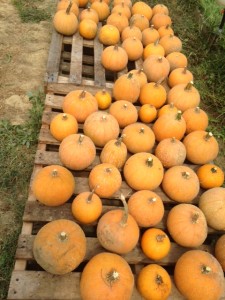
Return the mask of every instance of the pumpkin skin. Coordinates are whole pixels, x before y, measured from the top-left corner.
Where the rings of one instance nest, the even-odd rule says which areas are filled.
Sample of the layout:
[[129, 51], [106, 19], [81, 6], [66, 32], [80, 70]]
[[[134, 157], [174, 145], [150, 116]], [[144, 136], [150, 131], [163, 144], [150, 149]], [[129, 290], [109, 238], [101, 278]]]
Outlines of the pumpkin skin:
[[146, 75], [149, 82], [157, 82], [167, 77], [169, 73], [170, 69], [170, 67], [169, 63], [166, 58], [162, 56], [152, 55], [151, 55], [144, 60], [143, 65], [143, 69]]
[[220, 299], [221, 296], [224, 290], [224, 277], [222, 269], [219, 263], [215, 257], [209, 253], [202, 250], [190, 250], [181, 255], [175, 266], [174, 273], [174, 280], [177, 287], [181, 294], [187, 299], [198, 300], [202, 299], [213, 300]]
[[142, 34], [141, 30], [137, 27], [133, 25], [128, 25], [130, 26], [125, 27], [121, 33], [121, 41], [123, 42], [126, 38], [131, 37], [135, 37], [141, 41], [142, 41]]
[[114, 165], [107, 163], [102, 163], [100, 164], [95, 166], [91, 171], [89, 175], [89, 180], [88, 178], [90, 188], [95, 190], [95, 192], [99, 197], [104, 198], [109, 198], [120, 189], [122, 182], [122, 180], [121, 175], [119, 171]]
[[129, 20], [131, 16], [131, 11], [129, 7], [123, 2], [120, 3], [116, 5], [112, 8], [111, 13], [119, 13], [124, 14]]
[[120, 209], [114, 209], [107, 212], [99, 219], [97, 226], [97, 237], [100, 243], [103, 247], [109, 251], [119, 254], [125, 254], [133, 250], [137, 244], [139, 237], [139, 228], [134, 218], [128, 213], [128, 209], [125, 197], [121, 194], [121, 199], [123, 203], [124, 207], [124, 211]]
[[[63, 204], [68, 201], [74, 192], [75, 188], [75, 180], [72, 174], [69, 170], [62, 166], [56, 165], [51, 165], [43, 168], [36, 174], [32, 183], [31, 187], [34, 194], [38, 201], [47, 206], [58, 206]], [[51, 187], [54, 186], [54, 189]]]
[[97, 13], [96, 10], [95, 10], [90, 7], [87, 8], [82, 10], [79, 15], [79, 20], [82, 21], [84, 19], [89, 19], [93, 20], [97, 25], [99, 21], [99, 18]]
[[140, 293], [144, 299], [165, 300], [167, 300], [170, 294], [172, 289], [172, 285], [170, 277], [167, 271], [161, 266], [157, 264], [150, 264], [141, 269], [141, 270], [138, 275], [137, 280], [137, 288]]
[[86, 6], [88, 2], [88, 0], [78, 0], [79, 7], [83, 7], [82, 8], [86, 7]]
[[158, 31], [160, 38], [166, 35], [174, 35], [174, 31], [173, 30], [169, 24], [165, 25], [164, 25], [159, 28]]
[[214, 254], [216, 258], [219, 262], [222, 267], [223, 271], [225, 270], [225, 250], [224, 252], [225, 248], [225, 234], [224, 234], [218, 238], [216, 242], [214, 252], [215, 252]]
[[157, 188], [161, 184], [164, 174], [164, 170], [162, 164], [156, 156], [149, 153], [143, 152], [141, 153], [137, 153], [132, 155], [126, 162], [124, 166], [123, 173], [126, 181], [129, 186], [135, 190], [153, 190]]
[[166, 58], [169, 62], [170, 66], [170, 70], [172, 71], [177, 68], [183, 68], [187, 66], [188, 65], [188, 61], [186, 56], [183, 53], [175, 51], [176, 52], [172, 52], [166, 56]]
[[124, 258], [119, 255], [112, 253], [102, 252], [92, 257], [85, 267], [81, 275], [80, 290], [81, 298], [87, 300], [120, 300], [118, 299], [128, 300], [131, 298], [134, 286], [134, 277], [130, 267]]
[[152, 10], [153, 14], [154, 15], [158, 13], [165, 14], [165, 15], [169, 15], [169, 10], [167, 6], [163, 4], [155, 4], [157, 5], [153, 6]]
[[64, 113], [68, 113], [73, 115], [79, 123], [83, 123], [90, 114], [98, 110], [98, 105], [97, 101], [94, 96], [90, 93], [84, 90], [77, 90], [69, 92], [63, 99], [62, 108]]
[[145, 124], [144, 124], [140, 122], [136, 122], [127, 126], [123, 129], [122, 133], [124, 136], [123, 141], [125, 144], [127, 148], [130, 153], [146, 152], [150, 152], [154, 146], [155, 142], [155, 137], [153, 132], [151, 128]]
[[153, 260], [160, 260], [167, 256], [169, 253], [171, 247], [171, 243], [169, 238], [167, 234], [162, 230], [157, 228], [148, 228], [144, 233], [141, 238], [141, 247], [144, 254], [149, 258]]
[[130, 72], [138, 79], [140, 86], [141, 89], [145, 83], [146, 85], [147, 81], [147, 77], [144, 72], [143, 69], [134, 69], [130, 71], [129, 70], [129, 74]]
[[156, 42], [160, 37], [158, 32], [157, 29], [156, 30], [152, 24], [151, 26], [147, 28], [142, 31], [142, 42], [144, 47], [145, 47], [149, 44]]
[[93, 113], [85, 120], [83, 130], [85, 134], [86, 135], [90, 137], [96, 146], [103, 147], [108, 141], [112, 139], [116, 139], [119, 135], [119, 125], [115, 117], [108, 113], [103, 111], [99, 111], [94, 113]]
[[140, 91], [140, 93], [139, 100], [142, 105], [145, 104], [150, 104], [154, 106], [158, 109], [159, 108], [166, 102], [167, 94], [165, 88], [159, 83], [161, 82], [154, 83], [156, 82], [150, 82], [148, 83], [144, 84]]
[[[56, 10], [58, 11], [61, 10], [66, 10], [68, 7], [70, 3], [69, 1], [61, 1], [59, 2], [58, 2]], [[78, 5], [75, 1], [72, 1], [72, 5], [70, 11], [71, 12], [73, 12], [76, 16], [77, 18], [79, 14], [79, 10]]]
[[216, 187], [210, 189], [206, 191], [200, 196], [199, 203], [199, 208], [202, 210], [205, 215], [207, 222], [209, 226], [216, 230], [224, 230], [225, 228], [225, 188], [221, 187]]
[[98, 108], [103, 110], [109, 108], [109, 105], [110, 107], [112, 101], [111, 94], [104, 89], [101, 90], [96, 92], [95, 97], [98, 103]]
[[204, 164], [208, 163], [212, 161], [217, 157], [219, 150], [219, 146], [217, 141], [211, 132], [209, 132], [198, 130], [199, 131], [194, 131], [185, 136], [186, 137], [182, 140], [186, 148], [187, 154], [187, 159], [191, 162], [195, 164]]
[[169, 25], [173, 24], [172, 23], [172, 21], [170, 17], [170, 16], [167, 15], [163, 13], [158, 13], [154, 14], [151, 20], [151, 24], [155, 26], [153, 27], [156, 28], [157, 30], [162, 26], [170, 24]]
[[137, 60], [142, 57], [143, 50], [143, 46], [141, 41], [135, 37], [129, 37], [131, 38], [127, 38], [123, 41], [122, 46], [124, 48], [128, 55], [128, 59], [131, 61], [133, 61]]
[[51, 120], [50, 127], [50, 131], [53, 137], [59, 141], [61, 141], [66, 137], [71, 134], [74, 134], [78, 132], [78, 124], [76, 118], [72, 115], [63, 113], [59, 113]]
[[165, 55], [165, 51], [163, 47], [159, 44], [158, 40], [157, 40], [153, 43], [151, 43], [147, 45], [146, 46], [143, 51], [143, 58], [144, 60], [151, 55], [156, 55], [163, 56]]
[[174, 166], [181, 165], [184, 163], [186, 156], [186, 149], [183, 143], [179, 140], [173, 137], [171, 138], [166, 138], [160, 141], [157, 145], [155, 149], [155, 154], [161, 162], [165, 168], [169, 168]]
[[119, 29], [120, 34], [121, 34], [125, 27], [126, 28], [129, 24], [129, 22], [127, 17], [123, 14], [114, 12], [115, 13], [111, 13], [108, 17], [107, 20], [107, 24], [113, 25], [113, 26], [117, 27], [118, 31]]
[[171, 71], [168, 78], [168, 82], [170, 87], [174, 87], [175, 85], [184, 83], [184, 84], [194, 80], [193, 74], [185, 67], [183, 68], [178, 68]]
[[166, 36], [161, 37], [159, 42], [162, 47], [163, 45], [164, 51], [165, 49], [165, 54], [166, 56], [171, 53], [174, 52], [180, 52], [182, 49], [182, 43], [180, 39], [177, 36], [173, 35], [164, 35]]
[[158, 111], [158, 117], [159, 117], [164, 114], [169, 113], [177, 113], [178, 111], [177, 107], [175, 107], [173, 103], [169, 103], [171, 104], [166, 104], [161, 107]]
[[115, 72], [118, 72], [123, 70], [127, 66], [128, 60], [128, 56], [125, 50], [121, 47], [117, 45], [113, 45], [115, 46], [109, 46], [105, 48], [102, 52], [101, 58], [101, 62], [105, 69]]
[[187, 134], [193, 131], [197, 130], [201, 130], [205, 131], [207, 129], [208, 125], [208, 117], [207, 113], [198, 107], [194, 107], [196, 108], [190, 108], [184, 111], [184, 112], [182, 115], [186, 122], [186, 132]]
[[76, 268], [84, 259], [86, 252], [86, 238], [84, 233], [80, 226], [74, 222], [69, 220], [63, 219], [59, 219], [50, 222], [45, 225], [40, 229], [35, 237], [33, 245], [33, 254], [35, 259], [40, 266], [46, 271], [52, 274], [59, 275], [67, 274]]
[[173, 200], [180, 203], [184, 202], [189, 203], [193, 201], [197, 196], [199, 192], [200, 188], [199, 180], [195, 172], [189, 167], [182, 165], [178, 166], [175, 166], [170, 168], [165, 172], [162, 183], [162, 187], [165, 193]]
[[147, 28], [149, 27], [149, 21], [147, 17], [143, 14], [133, 14], [131, 18], [130, 19], [130, 24], [131, 24], [137, 27], [142, 31]]
[[108, 17], [110, 14], [110, 10], [108, 4], [102, 0], [95, 0], [91, 5], [90, 7], [96, 11], [98, 15], [99, 19], [99, 21], [103, 21], [108, 18]]
[[132, 15], [137, 14], [143, 15], [149, 20], [151, 19], [152, 15], [152, 9], [148, 4], [143, 1], [138, 1], [134, 3], [131, 9], [131, 11]]
[[65, 138], [61, 143], [59, 147], [59, 158], [63, 165], [72, 170], [83, 170], [92, 164], [95, 158], [96, 154], [96, 149], [94, 144], [90, 138], [89, 137], [82, 134], [72, 134]]
[[119, 5], [117, 4], [123, 3], [129, 7], [130, 9], [132, 5], [132, 1], [130, 0], [113, 0], [113, 4], [112, 2], [113, 6]]
[[198, 247], [203, 244], [203, 243], [207, 237], [208, 231], [207, 222], [205, 217], [202, 211], [196, 206], [192, 204], [180, 203], [182, 204], [175, 205], [169, 212], [167, 219], [167, 228], [171, 236], [176, 243], [184, 247]]
[[96, 22], [90, 19], [85, 19], [81, 21], [80, 20], [79, 27], [79, 32], [82, 37], [86, 39], [90, 40], [94, 39], [97, 33], [97, 29], [98, 29]]
[[114, 102], [113, 102], [109, 108], [109, 113], [115, 117], [119, 124], [120, 128], [123, 128], [130, 124], [134, 123], [137, 121], [138, 117], [138, 113], [136, 107], [130, 102], [126, 100], [122, 100]]
[[147, 190], [136, 191], [129, 199], [128, 202], [128, 208], [129, 212], [134, 218], [139, 226], [140, 227], [153, 227], [159, 223], [162, 219], [164, 215], [164, 207], [162, 199], [155, 193], [151, 191]]
[[156, 106], [154, 106], [150, 104], [145, 104], [141, 106], [138, 112], [138, 115], [141, 122], [146, 123], [150, 123], [154, 121], [156, 119], [157, 115], [157, 111], [155, 107]]
[[223, 185], [224, 181], [224, 173], [222, 169], [216, 165], [214, 164], [204, 164], [198, 168], [196, 172], [200, 182], [200, 186], [204, 189], [210, 189], [215, 187], [219, 187]]
[[107, 46], [115, 45], [119, 42], [120, 38], [120, 34], [118, 28], [114, 26], [109, 24], [105, 24], [99, 29], [98, 36], [99, 41], [103, 44]]

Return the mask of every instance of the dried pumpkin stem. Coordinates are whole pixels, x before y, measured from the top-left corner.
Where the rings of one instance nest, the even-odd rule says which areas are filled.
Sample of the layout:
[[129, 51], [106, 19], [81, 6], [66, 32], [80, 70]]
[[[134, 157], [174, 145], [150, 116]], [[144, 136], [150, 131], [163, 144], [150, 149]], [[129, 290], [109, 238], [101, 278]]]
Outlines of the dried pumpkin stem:
[[82, 134], [80, 134], [78, 141], [79, 144], [82, 144], [83, 141], [85, 136]]
[[158, 39], [154, 42], [154, 46], [158, 46], [159, 42], [159, 39]]
[[163, 57], [161, 56], [159, 56], [157, 60], [158, 60], [159, 63], [162, 63], [163, 61]]
[[199, 213], [195, 213], [193, 214], [191, 220], [192, 218], [192, 223], [194, 224], [198, 223], [199, 217]]
[[210, 140], [211, 137], [213, 137], [213, 133], [212, 132], [208, 132], [204, 137], [204, 138], [206, 141]]
[[171, 138], [171, 143], [175, 143], [176, 142], [176, 138], [174, 137]]
[[170, 24], [167, 24], [165, 28], [168, 30], [170, 28]]
[[62, 120], [67, 120], [68, 119], [68, 115], [65, 113], [63, 113], [62, 118]]
[[182, 111], [178, 110], [176, 116], [176, 120], [180, 121], [182, 117]]
[[133, 78], [133, 73], [131, 72], [129, 72], [127, 78], [129, 79]]
[[174, 103], [172, 101], [169, 105], [169, 108], [172, 109], [174, 108]]
[[155, 280], [155, 282], [159, 285], [163, 284], [163, 280], [161, 275], [157, 274]]
[[123, 108], [127, 109], [128, 105], [126, 103], [125, 105], [124, 103]]
[[155, 197], [153, 197], [149, 199], [148, 198], [148, 202], [153, 203], [157, 201], [157, 198]]
[[52, 177], [57, 177], [58, 175], [58, 170], [57, 169], [53, 169], [51, 173]]
[[165, 78], [164, 77], [162, 78], [155, 83], [154, 86], [154, 87], [158, 87], [164, 80]]
[[198, 107], [195, 107], [195, 113], [200, 113], [200, 107], [196, 106]]
[[144, 134], [145, 132], [145, 130], [142, 126], [139, 131], [139, 133]]
[[106, 274], [106, 281], [108, 285], [112, 286], [112, 284], [116, 282], [120, 279], [120, 275], [119, 272], [118, 272], [114, 269], [111, 270], [111, 271]]
[[102, 121], [106, 121], [107, 120], [107, 116], [105, 115], [104, 114], [101, 118]]
[[166, 235], [164, 234], [159, 234], [155, 236], [157, 237], [156, 238], [157, 242], [163, 242], [163, 241], [166, 237]]
[[184, 74], [188, 73], [187, 72], [187, 66], [185, 66], [182, 72]]
[[85, 98], [86, 95], [86, 91], [84, 90], [83, 89], [79, 96], [79, 98]]
[[96, 185], [89, 194], [86, 201], [87, 203], [91, 203], [92, 201], [93, 194], [94, 194], [97, 188], [99, 188], [99, 185]]
[[154, 158], [151, 157], [147, 158], [146, 163], [146, 164], [148, 167], [152, 167], [153, 165], [153, 159]]
[[188, 83], [187, 84], [184, 89], [186, 91], [190, 91], [193, 86], [193, 81], [191, 81]]
[[62, 231], [61, 233], [60, 231], [59, 237], [61, 241], [63, 241], [67, 239], [67, 235], [66, 232]]
[[182, 177], [186, 179], [189, 179], [190, 177], [190, 173], [186, 171], [184, 172], [182, 172]]
[[145, 71], [142, 69], [144, 68], [140, 68], [137, 73], [140, 74]]
[[115, 143], [116, 146], [121, 146], [121, 145], [123, 138], [127, 135], [123, 134], [118, 138], [117, 139]]
[[116, 51], [120, 50], [119, 49], [119, 47], [117, 43], [116, 46], [115, 44], [113, 49]]
[[154, 29], [154, 25], [152, 24], [150, 27], [151, 31], [152, 30]]
[[208, 274], [212, 271], [210, 267], [205, 265], [202, 265], [201, 269], [201, 273], [204, 274]]
[[122, 195], [121, 193], [120, 198], [123, 204], [124, 208], [124, 212], [121, 220], [120, 223], [121, 226], [125, 226], [127, 225], [128, 215], [128, 206], [125, 198], [123, 194]]
[[70, 11], [73, 3], [72, 2], [71, 0], [66, 10], [66, 14], [70, 14]]
[[216, 167], [212, 167], [211, 170], [212, 173], [217, 173], [218, 168]]

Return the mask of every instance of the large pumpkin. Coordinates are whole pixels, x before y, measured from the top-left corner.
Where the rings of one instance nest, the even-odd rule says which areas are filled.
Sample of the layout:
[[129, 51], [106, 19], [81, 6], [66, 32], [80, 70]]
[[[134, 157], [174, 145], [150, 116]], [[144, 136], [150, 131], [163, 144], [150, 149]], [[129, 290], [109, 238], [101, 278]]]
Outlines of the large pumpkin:
[[133, 25], [128, 25], [130, 26], [125, 27], [121, 33], [121, 41], [123, 42], [126, 38], [131, 37], [135, 37], [141, 41], [142, 41], [142, 34], [141, 30], [137, 27]]
[[84, 259], [86, 252], [86, 240], [85, 235], [83, 231], [79, 225], [72, 221], [64, 219], [60, 219], [49, 222], [40, 229], [35, 237], [33, 245], [33, 254], [35, 259], [40, 266], [46, 271], [52, 274], [57, 275], [62, 275], [70, 272], [74, 270]]
[[190, 83], [189, 82], [194, 80], [193, 74], [188, 70], [186, 66], [183, 68], [177, 68], [170, 72], [169, 76], [168, 77], [168, 83], [171, 88], [175, 86], [176, 85], [181, 84], [185, 83], [184, 84]]
[[187, 66], [188, 65], [188, 61], [186, 56], [183, 53], [175, 51], [176, 52], [172, 52], [166, 56], [166, 58], [169, 62], [170, 66], [170, 71], [172, 71], [177, 68], [183, 68]]
[[118, 43], [120, 39], [120, 34], [118, 28], [113, 25], [107, 24], [105, 24], [99, 29], [98, 34], [98, 38], [101, 43], [107, 46], [109, 46], [114, 45]]
[[91, 5], [90, 7], [96, 11], [98, 15], [99, 19], [99, 21], [104, 21], [110, 14], [110, 9], [108, 4], [103, 0], [95, 0]]
[[160, 108], [166, 102], [167, 94], [165, 89], [160, 83], [160, 82], [150, 82], [143, 85], [140, 92], [139, 100], [142, 105], [145, 104], [150, 104], [156, 107], [156, 108]]
[[133, 61], [137, 60], [141, 58], [143, 53], [143, 47], [142, 43], [138, 38], [134, 37], [128, 37], [122, 42], [122, 46], [125, 50], [127, 52], [129, 61]]
[[163, 13], [159, 13], [159, 12], [154, 14], [151, 20], [151, 24], [154, 25], [155, 28], [158, 29], [162, 26], [170, 24], [169, 25], [173, 24], [172, 23], [172, 21], [169, 15]]
[[90, 19], [83, 19], [83, 20], [79, 22], [79, 33], [84, 39], [93, 40], [95, 37], [97, 33], [98, 28], [96, 22]]
[[107, 24], [115, 26], [119, 30], [120, 34], [121, 34], [125, 27], [126, 28], [129, 24], [128, 17], [120, 12], [111, 12], [107, 19]]
[[134, 3], [131, 9], [132, 15], [136, 14], [140, 14], [145, 16], [148, 20], [150, 20], [152, 16], [152, 9], [148, 4], [143, 1], [138, 1]]
[[177, 36], [173, 35], [166, 35], [162, 37], [161, 37], [159, 42], [163, 47], [165, 51], [165, 55], [167, 56], [169, 54], [173, 52], [180, 52], [182, 49], [182, 42]]
[[137, 121], [138, 117], [138, 113], [136, 108], [130, 101], [124, 100], [119, 100], [121, 101], [117, 101], [113, 102], [109, 108], [109, 113], [115, 117], [119, 124], [120, 128], [123, 128], [130, 124], [134, 123]]
[[89, 19], [93, 20], [97, 25], [99, 21], [98, 12], [97, 14], [96, 10], [92, 9], [90, 6], [88, 7], [87, 8], [82, 10], [79, 15], [79, 20], [82, 21], [84, 19]]
[[151, 55], [145, 59], [143, 63], [143, 69], [146, 74], [147, 78], [149, 82], [157, 82], [167, 77], [169, 73], [170, 69], [170, 66], [168, 61], [165, 57], [156, 55]]
[[187, 134], [193, 131], [198, 130], [206, 130], [208, 126], [208, 116], [206, 112], [198, 107], [194, 107], [196, 108], [190, 108], [184, 111], [184, 112], [182, 115], [186, 122], [186, 132]]
[[142, 42], [144, 47], [145, 47], [149, 44], [153, 43], [159, 40], [160, 37], [157, 28], [156, 30], [152, 24], [151, 26], [147, 28], [142, 31]]
[[109, 46], [105, 48], [102, 52], [101, 58], [101, 62], [104, 68], [111, 71], [116, 72], [122, 71], [127, 66], [128, 60], [128, 56], [126, 52], [121, 46], [115, 45], [113, 46]]

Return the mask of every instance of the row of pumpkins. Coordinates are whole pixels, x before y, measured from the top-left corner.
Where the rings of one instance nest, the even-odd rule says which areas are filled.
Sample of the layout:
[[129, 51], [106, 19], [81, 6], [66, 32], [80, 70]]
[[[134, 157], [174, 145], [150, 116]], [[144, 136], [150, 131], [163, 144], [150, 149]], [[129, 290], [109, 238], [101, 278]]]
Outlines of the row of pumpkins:
[[[185, 298], [194, 300], [205, 299], [219, 299], [224, 292], [225, 248], [225, 234], [216, 241], [214, 255], [198, 249], [206, 240], [208, 233], [208, 226], [216, 230], [225, 231], [225, 204], [224, 173], [220, 167], [211, 163], [217, 156], [219, 151], [218, 143], [211, 132], [207, 132], [208, 114], [199, 107], [200, 96], [192, 81], [194, 76], [186, 69], [187, 59], [181, 52], [181, 45], [170, 50], [163, 46], [157, 37], [153, 42], [155, 48], [161, 45], [165, 53], [148, 53], [144, 58], [143, 69], [130, 71], [116, 79], [111, 93], [107, 90], [98, 90], [95, 95], [87, 91], [78, 89], [70, 92], [63, 98], [62, 111], [52, 118], [50, 125], [50, 131], [53, 137], [60, 142], [59, 149], [59, 157], [62, 165], [52, 165], [42, 168], [35, 177], [32, 183], [32, 189], [35, 196], [44, 206], [60, 206], [67, 202], [73, 195], [76, 188], [76, 172], [91, 169], [88, 177], [89, 191], [78, 194], [72, 201], [71, 211], [76, 222], [63, 219], [52, 221], [41, 228], [35, 238], [33, 248], [34, 257], [44, 270], [53, 274], [62, 275], [74, 270], [85, 260], [87, 249], [87, 241], [84, 233], [79, 224], [90, 225], [97, 224], [97, 239], [105, 251], [95, 255], [87, 262], [81, 275], [80, 286], [81, 298], [85, 300], [120, 300], [131, 299], [135, 282], [131, 269], [123, 256], [132, 251], [139, 243], [144, 255], [154, 262], [141, 269], [137, 276], [136, 287], [144, 299], [164, 300], [170, 296], [172, 288], [170, 274], [158, 263], [172, 252], [171, 239], [188, 250], [178, 259], [174, 269], [174, 281], [178, 289]], [[139, 14], [147, 19], [148, 26], [141, 29], [135, 26], [133, 19], [131, 29], [137, 28], [141, 31], [143, 44], [143, 32], [146, 30], [159, 33], [160, 26], [155, 24], [154, 15], [163, 15], [164, 30], [172, 30], [168, 9], [164, 4], [159, 4], [152, 8], [144, 2], [138, 1], [132, 6], [128, 0], [121, 3], [113, 2], [130, 13], [131, 18]], [[80, 24], [79, 31], [81, 35], [82, 12], [79, 14], [78, 6], [83, 7], [88, 3], [62, 0], [58, 4], [67, 9], [61, 11], [62, 18], [73, 15], [70, 11], [74, 7], [73, 16], [79, 16]], [[163, 202], [156, 190], [159, 186], [176, 205], [167, 213], [166, 226], [168, 233], [155, 227], [162, 221], [165, 211]], [[125, 210], [115, 209], [103, 213], [102, 199], [110, 199], [115, 193], [119, 194]], [[81, 11], [90, 13], [95, 6], [108, 6], [108, 15], [98, 18], [97, 22], [109, 19], [110, 11], [108, 4], [103, 1], [93, 1], [91, 7]], [[102, 65], [113, 71], [121, 71], [132, 58], [126, 49], [126, 64], [122, 65], [118, 62], [111, 65]], [[121, 191], [122, 177], [134, 191], [127, 201]], [[60, 32], [57, 22], [60, 15], [57, 11], [54, 21], [55, 28]], [[198, 203], [194, 205], [195, 200], [199, 193], [201, 187], [203, 190]], [[195, 170], [185, 164], [186, 160], [196, 165]], [[82, 124], [83, 133], [78, 133], [78, 127]], [[66, 25], [65, 19], [61, 19], [61, 27]], [[122, 48], [116, 45], [112, 49], [117, 51]], [[119, 30], [119, 38], [123, 36], [123, 29]], [[166, 77], [169, 85], [165, 86], [164, 81]], [[147, 48], [152, 41], [143, 45]], [[171, 39], [175, 36], [165, 35]], [[100, 156], [95, 155], [98, 149]]]

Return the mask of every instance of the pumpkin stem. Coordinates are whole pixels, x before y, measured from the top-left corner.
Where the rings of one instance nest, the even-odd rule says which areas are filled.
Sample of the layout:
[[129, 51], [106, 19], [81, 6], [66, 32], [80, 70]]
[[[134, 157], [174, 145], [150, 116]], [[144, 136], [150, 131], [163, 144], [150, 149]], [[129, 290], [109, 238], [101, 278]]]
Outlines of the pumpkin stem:
[[150, 27], [151, 31], [152, 30], [154, 29], [154, 25], [152, 24]]
[[86, 201], [87, 203], [91, 203], [92, 201], [93, 194], [94, 194], [97, 188], [99, 188], [99, 185], [96, 185], [89, 194]]
[[119, 48], [118, 44], [115, 44], [113, 49], [116, 51], [120, 50], [119, 49]]
[[154, 158], [151, 157], [147, 158], [146, 163], [148, 167], [152, 167], [153, 165], [153, 159]]
[[157, 274], [155, 280], [155, 282], [159, 285], [163, 284], [163, 280], [161, 275]]
[[201, 268], [201, 273], [204, 274], [208, 274], [212, 271], [210, 267], [205, 265], [204, 264]]
[[61, 233], [60, 231], [59, 237], [61, 241], [63, 241], [67, 239], [67, 235], [66, 232], [62, 231]]
[[58, 175], [58, 170], [57, 169], [53, 169], [51, 174], [53, 178], [54, 177], [57, 177]]
[[187, 73], [187, 66], [185, 66], [182, 73], [185, 74]]
[[125, 226], [127, 225], [128, 213], [128, 207], [127, 203], [123, 194], [121, 192], [120, 198], [123, 204], [124, 208], [124, 213], [121, 220], [120, 224], [121, 226]]
[[174, 137], [171, 138], [171, 143], [175, 143], [176, 142], [176, 138]]
[[107, 173], [111, 173], [112, 172], [112, 168], [107, 167], [105, 170]]
[[165, 28], [166, 29], [168, 30], [170, 28], [170, 24], [167, 24]]
[[200, 113], [200, 107], [195, 107], [195, 111], [196, 113]]
[[133, 78], [133, 73], [131, 72], [129, 72], [127, 78], [129, 79]]
[[107, 120], [107, 116], [106, 115], [102, 115], [101, 119], [103, 120], [101, 121], [106, 121]]
[[193, 214], [191, 220], [192, 218], [192, 223], [194, 224], [198, 223], [199, 216], [199, 212], [198, 214], [197, 212]]
[[82, 144], [83, 141], [85, 136], [82, 134], [80, 134], [78, 141], [79, 144]]
[[180, 121], [182, 117], [182, 111], [178, 110], [176, 116], [176, 120]]
[[174, 103], [172, 101], [169, 105], [169, 108], [172, 109], [174, 108]]
[[158, 39], [154, 42], [154, 46], [158, 46], [159, 42], [159, 39]]
[[66, 10], [66, 14], [69, 15], [70, 14], [70, 10], [71, 8], [73, 3], [72, 2], [71, 0]]
[[163, 59], [162, 55], [161, 57], [160, 55], [157, 60], [158, 60], [159, 63], [162, 63]]
[[143, 69], [144, 68], [140, 68], [137, 73], [140, 74], [143, 72], [144, 72]]
[[217, 169], [218, 171], [217, 167], [212, 167], [211, 170], [212, 173], [217, 173]]
[[153, 198], [150, 198], [149, 197], [148, 202], [153, 203], [157, 201], [157, 198], [155, 197], [151, 197]]
[[190, 173], [186, 171], [181, 173], [183, 178], [185, 179], [189, 179], [190, 177]]
[[125, 105], [124, 103], [123, 108], [127, 109], [128, 105], [126, 103]]
[[206, 141], [211, 140], [209, 139], [213, 136], [212, 132], [208, 132], [205, 136], [204, 138]]
[[127, 135], [123, 134], [119, 137], [118, 137], [115, 143], [116, 146], [121, 146], [121, 145], [123, 138]]
[[84, 90], [83, 89], [79, 96], [79, 98], [85, 98], [86, 95], [86, 91]]
[[106, 94], [106, 90], [104, 89], [102, 89], [102, 94], [106, 95], [104, 94]]
[[157, 237], [156, 238], [157, 242], [163, 242], [163, 241], [166, 237], [166, 235], [164, 234], [159, 234], [155, 236]]
[[111, 271], [106, 274], [106, 281], [109, 286], [110, 284], [110, 288], [111, 287], [113, 283], [117, 282], [120, 278], [120, 276], [119, 272], [118, 272], [114, 269], [111, 270]]
[[139, 133], [144, 134], [145, 132], [145, 130], [142, 126], [139, 131]]
[[62, 121], [63, 119], [64, 121], [68, 119], [68, 115], [65, 113], [63, 113], [62, 117]]
[[191, 90], [191, 89], [193, 85], [193, 81], [191, 81], [185, 86], [184, 90], [187, 91]]
[[165, 77], [162, 78], [155, 83], [154, 86], [155, 87], [157, 87], [164, 81]]

